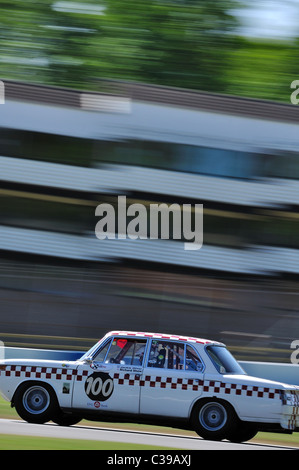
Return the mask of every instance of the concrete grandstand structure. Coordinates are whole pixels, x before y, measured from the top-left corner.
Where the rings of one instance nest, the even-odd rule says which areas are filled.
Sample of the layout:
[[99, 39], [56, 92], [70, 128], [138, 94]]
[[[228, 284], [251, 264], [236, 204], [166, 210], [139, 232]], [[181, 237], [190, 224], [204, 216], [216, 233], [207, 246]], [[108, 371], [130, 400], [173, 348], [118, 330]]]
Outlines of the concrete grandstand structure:
[[[44, 213], [39, 219], [33, 209], [17, 214], [14, 204], [2, 216], [0, 223], [0, 249], [42, 255], [82, 260], [134, 260], [184, 266], [199, 269], [267, 275], [284, 273], [299, 274], [299, 252], [297, 212], [299, 197], [298, 133], [296, 129], [299, 118], [299, 110], [295, 106], [152, 86], [103, 81], [99, 83], [106, 93], [94, 93], [9, 82], [5, 83], [5, 105], [0, 108], [0, 138], [1, 192], [8, 206], [17, 196], [31, 199], [31, 207], [43, 201], [55, 204], [47, 222], [46, 206], [35, 209]], [[124, 194], [133, 201], [152, 201], [202, 203], [204, 207], [204, 245], [198, 252], [186, 253], [177, 241], [171, 240], [107, 240], [100, 242], [94, 237], [95, 205], [103, 200], [111, 200], [119, 194]], [[73, 211], [73, 221], [63, 210], [67, 204], [78, 209], [78, 215]]]
[[[297, 306], [299, 263], [298, 207], [299, 203], [299, 138], [298, 134], [299, 108], [293, 105], [130, 83], [98, 81], [98, 93], [5, 81], [5, 104], [0, 106], [0, 283], [2, 339], [8, 345], [68, 347], [78, 338], [82, 348], [112, 329], [178, 332], [216, 339], [231, 345], [238, 359], [289, 360], [291, 342], [299, 337]], [[203, 247], [197, 251], [185, 251], [180, 240], [98, 240], [95, 235], [95, 207], [102, 202], [114, 204], [118, 195], [126, 195], [129, 202], [154, 202], [203, 204], [204, 214]]]

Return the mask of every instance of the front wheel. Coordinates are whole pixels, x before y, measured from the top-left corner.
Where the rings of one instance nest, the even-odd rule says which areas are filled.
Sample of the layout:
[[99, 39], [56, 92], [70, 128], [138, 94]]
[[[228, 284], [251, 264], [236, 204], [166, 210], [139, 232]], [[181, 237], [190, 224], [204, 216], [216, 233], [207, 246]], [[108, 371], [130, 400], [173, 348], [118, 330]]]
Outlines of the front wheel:
[[19, 387], [16, 392], [14, 398], [14, 402], [16, 410], [20, 417], [26, 421], [31, 423], [42, 424], [50, 420], [57, 413], [58, 407], [56, 396], [52, 388], [46, 384], [37, 382], [26, 382]]
[[208, 400], [202, 401], [196, 404], [192, 413], [191, 420], [193, 428], [198, 435], [204, 439], [217, 440], [227, 439], [233, 433], [237, 426], [237, 417], [233, 408], [227, 403], [214, 399]]

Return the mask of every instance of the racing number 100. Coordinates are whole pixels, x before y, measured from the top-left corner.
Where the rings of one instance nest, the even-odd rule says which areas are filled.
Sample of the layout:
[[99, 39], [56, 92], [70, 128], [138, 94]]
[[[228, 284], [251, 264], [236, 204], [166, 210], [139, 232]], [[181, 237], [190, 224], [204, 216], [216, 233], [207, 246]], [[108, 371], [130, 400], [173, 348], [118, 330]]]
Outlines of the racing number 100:
[[111, 395], [113, 391], [114, 387], [113, 380], [108, 374], [104, 373], [95, 373], [90, 375], [87, 379], [85, 383], [85, 391], [89, 398], [96, 400], [104, 401], [108, 399]]

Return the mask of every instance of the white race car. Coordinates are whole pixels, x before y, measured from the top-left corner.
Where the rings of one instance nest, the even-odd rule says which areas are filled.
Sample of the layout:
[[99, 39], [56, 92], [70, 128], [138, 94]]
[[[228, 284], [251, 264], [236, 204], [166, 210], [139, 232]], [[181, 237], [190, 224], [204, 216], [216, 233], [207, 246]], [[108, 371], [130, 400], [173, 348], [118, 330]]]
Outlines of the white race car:
[[161, 334], [119, 331], [111, 331], [77, 361], [61, 362], [57, 361], [14, 359], [0, 361], [0, 394], [13, 405], [21, 418], [32, 423], [44, 423], [51, 420], [60, 425], [70, 425], [79, 422], [82, 418], [100, 421], [128, 421], [151, 423], [195, 430], [202, 438], [219, 440], [227, 439], [233, 442], [241, 442], [251, 439], [260, 430], [284, 432], [299, 431], [299, 387], [248, 376], [222, 343], [191, 337]]

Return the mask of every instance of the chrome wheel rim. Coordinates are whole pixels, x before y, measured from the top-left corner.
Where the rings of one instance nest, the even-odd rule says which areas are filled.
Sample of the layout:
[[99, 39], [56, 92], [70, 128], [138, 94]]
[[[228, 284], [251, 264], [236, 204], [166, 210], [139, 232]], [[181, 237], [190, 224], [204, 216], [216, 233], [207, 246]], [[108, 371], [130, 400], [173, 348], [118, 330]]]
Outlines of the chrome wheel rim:
[[205, 430], [212, 431], [216, 431], [223, 428], [223, 427], [227, 421], [227, 413], [224, 407], [219, 403], [214, 402], [212, 403], [208, 403], [203, 406], [200, 410], [199, 415], [199, 421], [201, 425]]
[[40, 414], [45, 411], [48, 407], [50, 403], [50, 396], [47, 390], [40, 386], [32, 386], [26, 391], [23, 397], [23, 405], [26, 411], [32, 414]]

